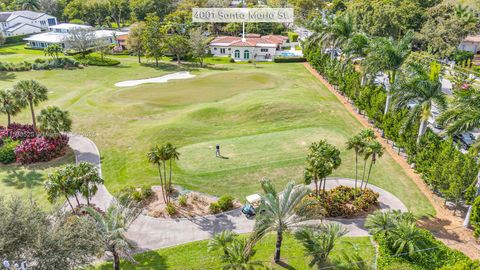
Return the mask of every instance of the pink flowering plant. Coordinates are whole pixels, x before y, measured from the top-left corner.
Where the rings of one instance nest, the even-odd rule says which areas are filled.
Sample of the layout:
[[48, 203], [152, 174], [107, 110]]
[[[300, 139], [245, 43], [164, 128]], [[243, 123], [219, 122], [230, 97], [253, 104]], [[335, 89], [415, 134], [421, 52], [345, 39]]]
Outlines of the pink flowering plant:
[[26, 139], [21, 142], [22, 143], [15, 148], [16, 161], [22, 164], [30, 164], [36, 162], [45, 162], [57, 157], [63, 154], [64, 149], [68, 143], [68, 136], [62, 134], [52, 138], [42, 137], [38, 137]]
[[20, 140], [22, 141], [26, 139], [35, 138], [36, 134], [34, 129], [32, 125], [24, 125], [16, 123], [12, 123], [7, 128], [0, 126], [0, 140], [4, 141], [2, 140], [9, 138], [13, 140]]

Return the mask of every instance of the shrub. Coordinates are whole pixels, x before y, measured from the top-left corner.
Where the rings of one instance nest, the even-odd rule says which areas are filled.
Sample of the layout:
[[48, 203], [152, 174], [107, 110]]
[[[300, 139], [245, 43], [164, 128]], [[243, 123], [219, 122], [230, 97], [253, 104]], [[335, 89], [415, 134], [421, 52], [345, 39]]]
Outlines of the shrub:
[[25, 61], [17, 63], [0, 62], [0, 71], [10, 71], [14, 72], [19, 71], [42, 70], [47, 70], [61, 68], [71, 68], [79, 66], [79, 62], [73, 59], [64, 57], [63, 58], [53, 59], [35, 59], [33, 63]]
[[171, 202], [167, 204], [166, 209], [167, 213], [171, 216], [175, 214], [176, 214], [177, 211], [173, 203], [172, 204]]
[[142, 199], [143, 200], [149, 199], [153, 194], [153, 191], [150, 186], [148, 186], [144, 185], [141, 189]]
[[15, 152], [16, 157], [17, 161], [23, 164], [28, 164], [36, 162], [45, 162], [57, 157], [61, 155], [63, 150], [68, 143], [68, 137], [63, 134], [53, 138], [34, 137], [36, 138], [27, 139], [21, 142], [21, 144], [16, 147]]
[[13, 140], [19, 140], [24, 141], [22, 140], [28, 139], [35, 138], [36, 134], [32, 125], [25, 125], [14, 123], [12, 123], [8, 128], [0, 127], [0, 140], [5, 140], [3, 139], [9, 138]]
[[296, 42], [298, 41], [298, 37], [299, 37], [298, 33], [294, 32], [288, 32], [288, 38], [290, 42]]
[[353, 204], [354, 207], [356, 212], [363, 211], [367, 211], [370, 207], [378, 204], [378, 200], [379, 194], [374, 192], [370, 189], [366, 189], [362, 191], [362, 193], [358, 197], [354, 199]]
[[209, 212], [212, 214], [217, 214], [221, 212], [221, 209], [218, 203], [216, 202], [214, 202], [210, 204], [209, 208]]
[[234, 58], [230, 58], [229, 62], [231, 63], [235, 63], [235, 59]]
[[187, 197], [183, 195], [181, 196], [179, 196], [178, 200], [180, 205], [184, 207], [187, 206]]
[[277, 63], [288, 63], [301, 62], [305, 62], [307, 61], [305, 57], [285, 57], [277, 56], [274, 58], [274, 62]]
[[5, 38], [5, 44], [12, 44], [25, 42], [22, 40], [30, 35], [31, 34], [26, 34], [24, 35], [20, 35], [8, 37]]
[[299, 206], [295, 211], [298, 216], [312, 218], [318, 219], [326, 216], [327, 213], [325, 208], [321, 201], [318, 199], [313, 195], [311, 195], [304, 197], [304, 198]]
[[132, 186], [127, 186], [116, 192], [115, 196], [119, 201], [122, 204], [127, 204], [133, 200], [134, 201], [138, 203], [142, 202], [147, 199], [150, 198], [153, 194], [151, 187], [145, 186], [139, 188]]
[[7, 164], [12, 163], [16, 161], [15, 150], [15, 149], [20, 143], [20, 141], [13, 140], [9, 138], [10, 139], [7, 139], [3, 140], [3, 144], [0, 148], [0, 162], [4, 164]]
[[104, 57], [103, 62], [101, 58], [101, 57], [95, 54], [89, 54], [83, 58], [79, 55], [75, 55], [74, 58], [79, 62], [84, 65], [103, 66], [112, 66], [120, 64], [120, 61], [110, 58]]
[[217, 203], [222, 211], [226, 211], [232, 209], [234, 205], [233, 206], [233, 202], [234, 198], [232, 196], [228, 195], [224, 195], [220, 197]]

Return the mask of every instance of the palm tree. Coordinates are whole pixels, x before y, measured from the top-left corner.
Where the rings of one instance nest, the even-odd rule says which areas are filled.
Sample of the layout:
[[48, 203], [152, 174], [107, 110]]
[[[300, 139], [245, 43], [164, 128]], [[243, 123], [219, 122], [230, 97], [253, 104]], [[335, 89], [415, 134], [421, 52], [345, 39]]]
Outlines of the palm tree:
[[382, 157], [384, 153], [384, 149], [383, 147], [378, 141], [374, 140], [367, 145], [366, 148], [365, 152], [368, 152], [368, 154], [371, 158], [368, 173], [365, 184], [365, 189], [367, 188], [370, 177], [372, 167], [376, 162], [378, 158]]
[[328, 223], [328, 224], [320, 226], [317, 231], [315, 231], [309, 228], [305, 228], [301, 229], [295, 233], [295, 237], [298, 241], [302, 243], [306, 251], [305, 255], [310, 256], [312, 259], [309, 265], [310, 267], [317, 266], [319, 269], [326, 266], [329, 256], [335, 245], [336, 241], [347, 233], [347, 229], [343, 228], [341, 224], [337, 223]]
[[360, 188], [361, 190], [365, 181], [366, 168], [368, 160], [371, 157], [372, 153], [371, 151], [367, 151], [367, 146], [371, 144], [375, 141], [376, 137], [375, 133], [373, 130], [369, 129], [363, 129], [358, 135], [362, 141], [363, 142], [363, 146], [360, 150], [359, 154], [362, 155], [364, 163], [363, 166], [362, 180], [361, 183]]
[[355, 153], [355, 186], [354, 193], [356, 197], [357, 186], [358, 176], [358, 157], [361, 152], [362, 152], [364, 147], [365, 147], [365, 143], [363, 139], [358, 135], [356, 135], [348, 139], [347, 144], [347, 150], [354, 149]]
[[16, 101], [14, 96], [13, 95], [11, 90], [3, 89], [4, 90], [0, 90], [0, 112], [7, 114], [7, 127], [10, 126], [11, 122], [11, 117], [14, 116], [21, 111], [21, 107]]
[[38, 0], [22, 0], [18, 2], [19, 6], [24, 10], [28, 10], [35, 11], [40, 9], [40, 4]]
[[[66, 170], [62, 169], [48, 175], [48, 179], [45, 183], [45, 188], [47, 193], [47, 197], [48, 201], [52, 203], [56, 201], [61, 197], [65, 197], [66, 200], [74, 213], [76, 213], [75, 209], [72, 204], [69, 198], [76, 193], [74, 185], [71, 178], [67, 177]], [[79, 204], [78, 199], [77, 202]]]
[[168, 188], [169, 192], [172, 188], [171, 186], [172, 174], [172, 161], [175, 160], [179, 160], [180, 153], [178, 152], [176, 147], [170, 143], [167, 143], [165, 146], [169, 163], [169, 175]]
[[[172, 189], [171, 185], [172, 175], [172, 160], [178, 160], [180, 153], [178, 153], [175, 146], [174, 147], [171, 143], [167, 143], [161, 146], [156, 146], [152, 147], [149, 153], [146, 153], [150, 163], [157, 165], [158, 170], [161, 184], [162, 186], [162, 194], [164, 198], [165, 203], [169, 203], [170, 201], [169, 195]], [[169, 164], [169, 176], [167, 181], [167, 170], [166, 165], [168, 160]]]
[[63, 48], [58, 44], [52, 44], [48, 46], [44, 49], [44, 54], [53, 58], [54, 60], [58, 60], [59, 56], [59, 54], [63, 52]]
[[68, 111], [64, 111], [57, 107], [53, 106], [49, 106], [46, 108], [41, 110], [40, 114], [38, 115], [37, 119], [39, 123], [39, 129], [45, 136], [50, 137], [54, 137], [63, 132], [67, 132], [71, 131], [72, 120], [69, 115]]
[[97, 168], [91, 163], [85, 162], [81, 162], [75, 166], [74, 175], [79, 187], [78, 190], [87, 200], [87, 205], [90, 205], [90, 200], [96, 193], [98, 189], [97, 185], [105, 183], [99, 175]]
[[34, 129], [36, 130], [36, 122], [35, 117], [34, 106], [37, 106], [39, 103], [48, 99], [47, 92], [48, 94], [48, 89], [34, 80], [20, 80], [14, 87], [14, 95], [17, 101], [21, 106], [25, 106], [29, 105], [31, 112], [32, 121]]
[[396, 224], [396, 226], [391, 232], [388, 236], [392, 248], [396, 250], [395, 253], [397, 255], [404, 255], [405, 253], [411, 256], [422, 247], [424, 246], [423, 235], [419, 229], [416, 226], [415, 222], [401, 221]]
[[381, 37], [373, 40], [368, 54], [366, 58], [366, 65], [369, 70], [383, 71], [387, 74], [389, 83], [386, 86], [387, 97], [386, 101], [384, 114], [388, 113], [391, 99], [391, 87], [395, 85], [397, 77], [397, 74], [403, 64], [411, 52], [411, 44], [414, 33], [413, 31], [408, 31], [401, 39], [395, 40], [392, 38], [387, 38]]
[[237, 234], [231, 231], [222, 231], [221, 233], [215, 234], [213, 238], [209, 241], [207, 247], [208, 247], [208, 251], [211, 252], [217, 250], [222, 250], [224, 251], [224, 255], [227, 255], [226, 248], [237, 236]]
[[[475, 129], [480, 127], [480, 91], [471, 88], [460, 91], [454, 91], [454, 98], [449, 108], [447, 109], [437, 118], [439, 123], [444, 126], [447, 135], [451, 136]], [[472, 205], [469, 205], [469, 208], [463, 224], [466, 228], [470, 226], [470, 220], [472, 209]], [[480, 195], [480, 170], [477, 176], [476, 187], [477, 185], [476, 197]], [[475, 149], [478, 149], [478, 144], [475, 144]]]
[[394, 210], [386, 211], [377, 210], [372, 214], [368, 216], [365, 222], [365, 226], [369, 231], [370, 234], [375, 235], [380, 234], [386, 236], [388, 236], [391, 231], [396, 227], [399, 222], [415, 222], [415, 217], [409, 212], [402, 212], [398, 210]]
[[255, 254], [255, 250], [250, 248], [250, 244], [248, 239], [234, 239], [231, 243], [227, 245], [224, 251], [227, 255], [222, 258], [223, 264], [221, 269], [228, 270], [253, 270], [264, 265], [262, 261], [257, 260], [253, 261], [252, 258]]
[[162, 150], [159, 146], [153, 146], [147, 154], [147, 156], [149, 160], [149, 162], [157, 166], [160, 182], [162, 189], [162, 194], [164, 201], [166, 204], [169, 202], [166, 190], [166, 175], [164, 180], [164, 176], [163, 178], [164, 173], [162, 173], [162, 166], [165, 167], [165, 163], [164, 154]]
[[306, 186], [302, 185], [295, 187], [294, 182], [289, 182], [286, 186], [282, 193], [278, 193], [275, 189], [272, 183], [268, 180], [262, 180], [262, 188], [265, 194], [262, 196], [261, 205], [260, 205], [256, 222], [256, 231], [261, 235], [269, 231], [276, 231], [277, 235], [276, 248], [274, 258], [275, 262], [280, 262], [280, 254], [284, 232], [296, 226], [301, 222], [306, 220], [308, 218], [295, 215], [295, 210], [302, 200], [309, 192], [309, 190]]
[[419, 144], [421, 138], [426, 131], [428, 120], [431, 115], [433, 106], [436, 105], [441, 112], [445, 109], [447, 104], [446, 97], [442, 90], [442, 86], [439, 79], [440, 67], [438, 63], [433, 63], [429, 71], [420, 64], [410, 64], [408, 67], [405, 81], [400, 88], [400, 91], [396, 91], [393, 96], [396, 109], [406, 107], [410, 104], [416, 104], [409, 111], [405, 126], [411, 126], [413, 122], [420, 118], [420, 125], [417, 138], [417, 144]]
[[87, 213], [92, 217], [96, 224], [97, 232], [99, 240], [104, 247], [105, 252], [109, 252], [113, 258], [113, 266], [114, 270], [120, 270], [120, 258], [124, 258], [133, 262], [136, 262], [131, 255], [133, 244], [125, 237], [125, 233], [128, 229], [131, 223], [135, 220], [138, 215], [137, 209], [119, 204], [114, 199], [104, 214], [99, 213], [94, 209], [90, 207], [86, 208]]

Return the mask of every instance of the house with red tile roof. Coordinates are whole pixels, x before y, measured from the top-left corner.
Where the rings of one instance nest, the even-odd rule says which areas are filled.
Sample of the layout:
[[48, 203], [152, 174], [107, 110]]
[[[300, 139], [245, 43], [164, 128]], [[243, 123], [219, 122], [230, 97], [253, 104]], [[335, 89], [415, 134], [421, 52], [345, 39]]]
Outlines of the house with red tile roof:
[[246, 61], [254, 59], [257, 61], [272, 61], [279, 50], [284, 46], [288, 46], [288, 37], [277, 35], [269, 35], [263, 36], [256, 34], [247, 34], [245, 38], [232, 36], [221, 36], [216, 38], [210, 42], [210, 50], [213, 55], [216, 56], [230, 57], [236, 61]]

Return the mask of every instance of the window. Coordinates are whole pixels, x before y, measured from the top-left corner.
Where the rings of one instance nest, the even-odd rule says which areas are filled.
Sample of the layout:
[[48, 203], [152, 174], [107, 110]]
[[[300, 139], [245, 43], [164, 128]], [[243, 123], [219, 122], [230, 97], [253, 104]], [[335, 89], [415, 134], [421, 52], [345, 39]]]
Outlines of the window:
[[250, 54], [249, 50], [245, 50], [244, 53], [244, 59], [250, 59]]
[[268, 49], [266, 48], [261, 48], [261, 52], [268, 52]]
[[240, 58], [240, 51], [239, 50], [235, 50], [234, 54], [234, 58]]
[[221, 54], [225, 54], [226, 51], [225, 48], [220, 48], [220, 52]]
[[214, 48], [215, 52], [217, 49], [215, 46]]

